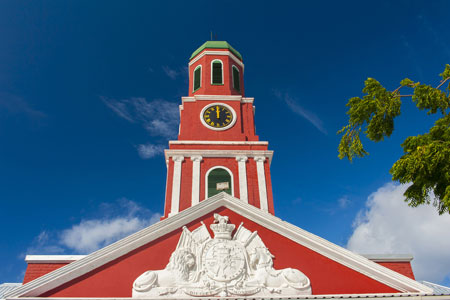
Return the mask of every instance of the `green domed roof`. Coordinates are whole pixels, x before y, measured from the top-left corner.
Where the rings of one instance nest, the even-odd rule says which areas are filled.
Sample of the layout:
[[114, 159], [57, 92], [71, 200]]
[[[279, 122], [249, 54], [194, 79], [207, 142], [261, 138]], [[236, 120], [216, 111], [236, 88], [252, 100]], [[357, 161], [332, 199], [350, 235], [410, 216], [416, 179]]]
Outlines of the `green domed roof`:
[[193, 53], [190, 58], [190, 60], [193, 58], [202, 51], [207, 48], [220, 49], [227, 49], [229, 50], [237, 57], [242, 61], [242, 57], [240, 53], [233, 48], [228, 42], [224, 41], [207, 41], [195, 51]]

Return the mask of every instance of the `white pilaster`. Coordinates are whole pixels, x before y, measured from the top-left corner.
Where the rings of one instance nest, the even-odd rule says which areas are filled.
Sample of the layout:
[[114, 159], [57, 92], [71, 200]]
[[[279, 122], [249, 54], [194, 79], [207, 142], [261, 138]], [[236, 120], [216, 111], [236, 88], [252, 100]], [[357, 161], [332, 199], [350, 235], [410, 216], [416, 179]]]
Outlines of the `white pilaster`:
[[268, 203], [266, 185], [265, 175], [264, 164], [266, 157], [262, 156], [258, 156], [254, 157], [255, 162], [256, 160], [257, 170], [258, 186], [260, 202], [260, 208], [264, 211], [268, 212]]
[[184, 161], [184, 157], [182, 156], [173, 156], [172, 159], [174, 162], [173, 180], [172, 183], [172, 190], [171, 207], [169, 215], [170, 216], [177, 214], [179, 211], [180, 192], [181, 178], [181, 170], [182, 162]]
[[238, 162], [239, 182], [240, 199], [245, 202], [248, 203], [247, 179], [246, 166], [247, 156], [237, 156], [236, 159]]
[[202, 160], [202, 156], [191, 156], [190, 158], [193, 162], [193, 166], [192, 171], [193, 169], [192, 178], [192, 183], [191, 206], [193, 206], [199, 203], [200, 195], [200, 164]]

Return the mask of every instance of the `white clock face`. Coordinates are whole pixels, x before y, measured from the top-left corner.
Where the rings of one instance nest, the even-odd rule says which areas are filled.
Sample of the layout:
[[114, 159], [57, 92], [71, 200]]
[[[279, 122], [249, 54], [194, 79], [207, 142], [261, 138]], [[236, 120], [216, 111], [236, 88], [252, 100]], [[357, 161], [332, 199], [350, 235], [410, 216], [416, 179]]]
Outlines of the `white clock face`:
[[215, 130], [225, 130], [232, 127], [236, 121], [236, 114], [234, 110], [230, 106], [223, 103], [214, 103], [208, 105], [204, 107], [200, 114], [200, 118], [203, 124], [210, 129]]

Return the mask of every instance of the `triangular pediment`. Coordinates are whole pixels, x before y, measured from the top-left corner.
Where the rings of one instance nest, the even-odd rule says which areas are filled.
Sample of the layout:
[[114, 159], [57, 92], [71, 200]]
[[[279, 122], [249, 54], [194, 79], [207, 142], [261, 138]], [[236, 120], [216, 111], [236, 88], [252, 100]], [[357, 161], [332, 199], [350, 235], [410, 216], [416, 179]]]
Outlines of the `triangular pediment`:
[[[170, 255], [179, 239], [183, 226], [198, 227], [203, 219], [209, 227], [214, 212], [222, 212], [230, 216], [230, 220], [237, 226], [242, 222], [254, 232], [258, 231], [261, 237], [271, 250], [284, 247], [292, 252], [287, 255], [280, 254], [277, 263], [286, 267], [307, 268], [305, 264], [298, 264], [294, 262], [308, 259], [320, 261], [320, 271], [311, 267], [308, 272], [322, 272], [328, 276], [340, 268], [345, 270], [349, 281], [354, 279], [370, 281], [388, 287], [394, 292], [407, 293], [432, 293], [431, 289], [412, 279], [384, 267], [363, 257], [293, 225], [225, 193], [220, 193], [193, 206], [173, 216], [163, 220], [97, 251], [92, 253], [81, 259], [36, 279], [18, 288], [5, 298], [46, 296], [49, 292], [81, 281], [97, 270], [111, 268], [110, 274], [114, 274], [114, 262], [135, 255], [144, 255], [139, 253], [150, 247], [159, 247], [152, 251], [165, 252], [166, 256]], [[155, 262], [163, 267], [167, 264], [167, 260]], [[117, 276], [125, 276], [124, 271], [117, 270]], [[314, 295], [314, 280], [311, 279]], [[125, 297], [120, 294], [115, 297]]]

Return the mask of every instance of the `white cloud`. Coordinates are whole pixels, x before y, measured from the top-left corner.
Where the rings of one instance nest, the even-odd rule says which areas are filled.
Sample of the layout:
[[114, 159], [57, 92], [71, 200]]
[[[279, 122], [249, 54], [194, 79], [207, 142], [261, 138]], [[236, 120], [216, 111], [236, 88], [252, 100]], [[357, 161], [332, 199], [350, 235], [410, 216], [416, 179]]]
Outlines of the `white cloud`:
[[37, 238], [33, 241], [33, 245], [27, 249], [27, 254], [62, 254], [66, 253], [71, 254], [87, 254], [110, 244], [139, 230], [159, 221], [161, 215], [157, 213], [153, 213], [132, 201], [123, 198], [118, 200], [116, 204], [100, 204], [100, 215], [104, 215], [104, 217], [95, 219], [96, 218], [82, 220], [70, 228], [57, 232], [42, 231]]
[[282, 93], [278, 91], [274, 91], [275, 96], [280, 99], [284, 101], [291, 110], [291, 111], [307, 120], [308, 121], [315, 127], [324, 134], [327, 134], [327, 132], [323, 125], [323, 123], [321, 119], [314, 113], [307, 110], [301, 106], [287, 93], [282, 94]]
[[[165, 140], [171, 139], [176, 137], [178, 132], [179, 112], [178, 104], [162, 100], [155, 100], [150, 102], [143, 98], [133, 98], [118, 100], [102, 97], [102, 101], [113, 111], [120, 117], [132, 123], [140, 124], [150, 135], [163, 138]], [[160, 144], [152, 144], [151, 143], [139, 145], [137, 148], [140, 158], [147, 159], [163, 153], [164, 146]]]
[[34, 239], [31, 246], [27, 248], [26, 253], [21, 253], [19, 256], [20, 259], [24, 259], [25, 255], [40, 254], [44, 253], [47, 254], [61, 254], [65, 251], [64, 250], [58, 243], [53, 243], [52, 240], [52, 234], [46, 230], [42, 231], [41, 231], [39, 235]]
[[162, 68], [166, 75], [173, 80], [177, 79], [176, 78], [180, 73], [175, 70], [170, 68], [171, 67], [166, 66], [162, 66]]
[[123, 118], [132, 123], [135, 123], [135, 121], [128, 111], [127, 107], [126, 102], [123, 102], [112, 99], [109, 99], [102, 97], [101, 98], [105, 104], [119, 116]]
[[84, 220], [79, 224], [73, 226], [69, 229], [63, 231], [61, 235], [61, 243], [68, 248], [73, 249], [79, 253], [90, 253], [141, 229], [145, 227], [147, 221], [135, 217], [133, 218], [128, 218], [118, 217], [118, 218], [107, 220]]
[[177, 69], [173, 69], [168, 66], [162, 66], [162, 68], [164, 72], [167, 76], [173, 80], [180, 76], [184, 77], [188, 77], [188, 67], [186, 66], [181, 67]]
[[119, 100], [103, 98], [102, 99], [104, 103], [120, 117], [132, 123], [139, 123], [152, 135], [167, 138], [172, 138], [176, 136], [178, 127], [179, 117], [179, 109], [177, 104], [160, 99], [149, 102], [144, 98], [139, 97]]
[[414, 272], [417, 279], [435, 282], [441, 282], [450, 276], [450, 214], [439, 216], [435, 207], [429, 205], [412, 208], [405, 203], [403, 194], [408, 186], [388, 183], [369, 196], [366, 210], [360, 212], [354, 222], [354, 230], [346, 246], [351, 250], [359, 253], [392, 254], [406, 253], [413, 254], [414, 258], [412, 262]]
[[160, 145], [156, 145], [147, 143], [148, 144], [142, 144], [137, 147], [140, 157], [144, 159], [148, 159], [153, 157], [164, 153], [164, 146]]
[[47, 115], [41, 111], [35, 109], [30, 106], [26, 101], [19, 97], [12, 94], [0, 92], [0, 111], [4, 110], [11, 114], [23, 114], [27, 115], [32, 118], [37, 119], [45, 118]]
[[338, 199], [338, 203], [339, 207], [343, 209], [347, 208], [350, 203], [351, 202], [347, 196], [344, 196]]

